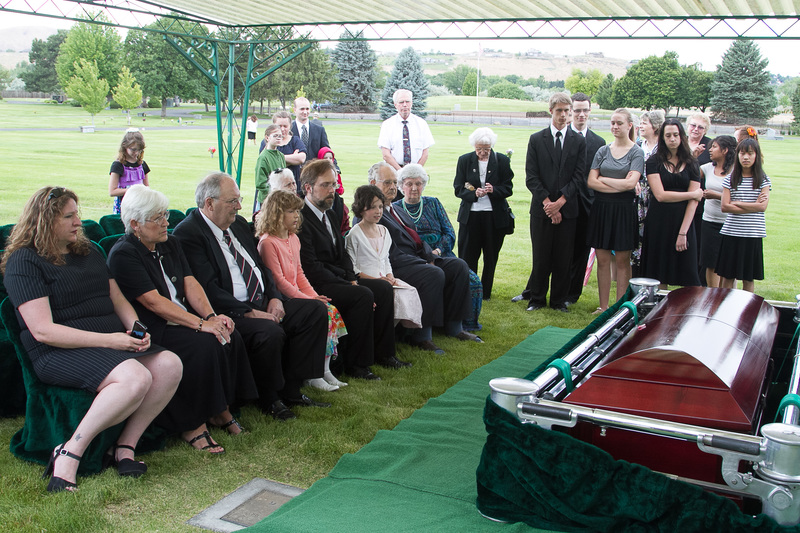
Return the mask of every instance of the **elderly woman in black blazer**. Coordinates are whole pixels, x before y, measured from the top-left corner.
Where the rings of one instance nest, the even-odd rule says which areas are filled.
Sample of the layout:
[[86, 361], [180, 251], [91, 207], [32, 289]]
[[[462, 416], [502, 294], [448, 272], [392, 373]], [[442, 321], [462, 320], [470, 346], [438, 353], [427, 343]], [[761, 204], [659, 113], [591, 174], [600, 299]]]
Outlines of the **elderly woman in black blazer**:
[[496, 266], [505, 235], [513, 232], [514, 228], [513, 216], [506, 199], [512, 195], [512, 180], [514, 175], [511, 169], [509, 156], [497, 153], [492, 149], [498, 137], [490, 128], [483, 127], [477, 129], [470, 135], [469, 140], [475, 150], [461, 156], [458, 160], [454, 183], [455, 195], [462, 200], [457, 219], [459, 224], [458, 243], [458, 254], [467, 264], [473, 272], [477, 272], [478, 260], [482, 252], [484, 256], [484, 266], [481, 278], [483, 289], [483, 299], [488, 300], [491, 296], [493, 280]]
[[170, 432], [179, 433], [184, 440], [195, 448], [214, 454], [225, 451], [212, 437], [208, 430], [208, 424], [221, 427], [231, 434], [240, 434], [243, 429], [229, 411], [229, 406], [258, 396], [244, 343], [229, 317], [215, 313], [202, 286], [193, 276], [188, 263], [177, 240], [168, 234], [169, 202], [163, 194], [148, 187], [136, 185], [128, 189], [121, 205], [121, 215], [127, 232], [110, 251], [108, 261], [110, 271], [119, 278], [118, 284], [124, 296], [130, 301], [155, 342], [174, 351], [183, 362], [183, 378], [173, 398], [155, 422]]

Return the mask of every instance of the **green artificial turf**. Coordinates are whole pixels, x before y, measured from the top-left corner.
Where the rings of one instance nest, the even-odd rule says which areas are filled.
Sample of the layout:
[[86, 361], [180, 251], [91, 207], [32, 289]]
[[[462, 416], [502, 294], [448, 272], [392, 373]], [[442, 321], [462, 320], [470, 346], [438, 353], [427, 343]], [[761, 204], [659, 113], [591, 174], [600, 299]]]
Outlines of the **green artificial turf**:
[[[49, 495], [39, 477], [43, 468], [18, 461], [7, 451], [11, 435], [22, 426], [22, 419], [0, 419], [0, 531], [196, 531], [183, 522], [256, 476], [306, 488], [327, 474], [343, 454], [359, 450], [381, 429], [390, 429], [432, 397], [437, 396], [479, 367], [498, 357], [545, 325], [581, 329], [590, 322], [598, 301], [594, 274], [580, 301], [566, 314], [548, 310], [526, 313], [524, 303], [511, 304], [509, 299], [523, 289], [531, 269], [527, 213], [531, 197], [524, 184], [524, 159], [531, 128], [493, 125], [498, 136], [496, 151], [514, 150], [515, 194], [509, 201], [517, 217], [515, 234], [507, 237], [498, 266], [492, 300], [485, 302], [481, 316], [483, 345], [459, 342], [436, 335], [434, 340], [448, 352], [443, 358], [400, 344], [398, 356], [415, 364], [411, 369], [395, 371], [375, 367], [384, 380], [378, 383], [351, 381], [350, 386], [334, 393], [309, 392], [314, 398], [333, 402], [332, 409], [298, 409], [299, 419], [280, 425], [247, 406], [240, 417], [250, 434], [231, 438], [219, 430], [211, 431], [227, 451], [223, 457], [211, 457], [173, 439], [165, 451], [144, 456], [151, 469], [140, 481], [121, 479], [111, 472], [79, 480], [80, 493]], [[80, 108], [0, 101], [0, 225], [15, 221], [29, 196], [42, 185], [59, 185], [73, 188], [81, 199], [82, 217], [96, 220], [111, 211], [107, 174], [127, 125], [120, 111], [106, 111], [94, 118], [98, 132], [81, 135], [78, 126], [88, 123], [91, 117]], [[775, 185], [767, 216], [768, 238], [764, 241], [766, 281], [756, 283], [756, 291], [767, 298], [789, 300], [800, 291], [797, 273], [799, 241], [794, 199], [800, 196], [795, 170], [800, 141], [792, 138], [782, 141], [764, 141], [765, 167]], [[209, 117], [188, 126], [155, 117], [138, 122], [147, 143], [145, 158], [151, 168], [151, 186], [167, 194], [174, 209], [191, 208], [196, 183], [209, 171], [218, 170], [218, 158], [210, 156], [209, 147], [219, 148], [215, 130], [197, 124], [214, 125]], [[366, 182], [367, 169], [381, 158], [377, 143], [380, 123], [372, 120], [323, 120], [342, 171], [348, 204], [356, 187]], [[435, 140], [426, 168], [432, 178], [424, 194], [440, 198], [454, 222], [458, 204], [451, 189], [457, 157], [471, 150], [467, 137], [477, 125], [432, 123]], [[253, 205], [253, 170], [258, 148], [246, 145], [241, 189], [247, 206]]]

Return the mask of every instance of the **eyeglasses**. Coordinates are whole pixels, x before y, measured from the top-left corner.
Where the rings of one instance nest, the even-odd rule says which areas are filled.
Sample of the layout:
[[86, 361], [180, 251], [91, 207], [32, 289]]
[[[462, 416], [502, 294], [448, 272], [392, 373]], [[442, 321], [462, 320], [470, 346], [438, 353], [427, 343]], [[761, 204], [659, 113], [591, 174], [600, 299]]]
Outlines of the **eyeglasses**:
[[334, 182], [320, 182], [316, 184], [321, 188], [326, 189], [335, 189], [338, 183]]
[[688, 128], [693, 129], [697, 129], [701, 130], [701, 131], [706, 129], [706, 127], [701, 125], [695, 124], [690, 124], [692, 123], [688, 124]]
[[52, 189], [47, 198], [48, 202], [54, 199], [58, 199], [59, 198], [66, 193], [66, 189], [62, 187], [56, 187]]
[[159, 216], [155, 218], [145, 220], [148, 222], [153, 222], [159, 225], [163, 224], [163, 223], [168, 221], [170, 215], [169, 211], [166, 211]]
[[238, 196], [240, 197], [229, 200], [223, 200], [219, 198], [214, 198], [214, 199], [227, 203], [232, 206], [234, 206], [238, 204], [242, 204], [243, 200], [244, 200], [242, 196]]

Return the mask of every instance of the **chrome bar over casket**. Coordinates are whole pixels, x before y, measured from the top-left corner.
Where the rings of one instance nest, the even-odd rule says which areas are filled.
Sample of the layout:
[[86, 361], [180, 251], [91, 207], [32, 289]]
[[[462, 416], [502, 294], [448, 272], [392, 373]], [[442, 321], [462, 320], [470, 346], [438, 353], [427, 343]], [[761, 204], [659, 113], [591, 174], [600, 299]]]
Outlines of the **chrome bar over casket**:
[[[491, 381], [492, 400], [524, 422], [564, 432], [608, 451], [614, 458], [627, 460], [716, 492], [761, 499], [763, 512], [783, 525], [800, 524], [800, 389], [800, 348], [796, 351], [781, 422], [761, 424], [767, 389], [772, 373], [770, 351], [777, 327], [777, 311], [759, 297], [740, 290], [689, 288], [675, 290], [654, 306], [656, 281], [637, 280], [641, 285], [634, 298], [576, 347], [533, 380], [500, 377]], [[800, 317], [800, 302], [795, 316]]]

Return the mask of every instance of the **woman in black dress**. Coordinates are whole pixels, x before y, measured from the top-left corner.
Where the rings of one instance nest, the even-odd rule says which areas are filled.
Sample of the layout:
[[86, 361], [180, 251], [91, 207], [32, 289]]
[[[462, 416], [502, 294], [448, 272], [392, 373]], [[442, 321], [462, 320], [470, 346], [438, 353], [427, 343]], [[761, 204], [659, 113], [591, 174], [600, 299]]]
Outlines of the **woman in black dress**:
[[700, 286], [697, 264], [698, 251], [692, 222], [697, 205], [704, 195], [700, 185], [700, 174], [699, 167], [689, 148], [687, 137], [679, 120], [669, 119], [663, 123], [659, 136], [657, 152], [646, 161], [646, 173], [651, 192], [650, 204], [645, 222], [642, 257], [642, 275], [659, 280], [663, 289], [668, 285]]
[[244, 343], [229, 317], [215, 314], [203, 289], [194, 277], [179, 244], [168, 235], [168, 200], [162, 193], [140, 185], [135, 185], [127, 191], [121, 207], [121, 215], [127, 234], [117, 242], [109, 254], [108, 264], [124, 295], [129, 299], [156, 342], [175, 351], [181, 359], [184, 367], [183, 378], [174, 397], [156, 420], [157, 424], [172, 432], [180, 432], [183, 439], [195, 448], [221, 454], [225, 450], [213, 440], [208, 431], [207, 422], [224, 428], [231, 434], [241, 434], [242, 428], [227, 407], [239, 400], [256, 398], [257, 394]]
[[83, 234], [77, 196], [70, 190], [58, 187], [44, 187], [35, 193], [27, 203], [11, 235], [0, 268], [5, 274], [4, 283], [16, 310], [21, 329], [21, 339], [39, 379], [45, 383], [97, 392], [96, 398], [68, 441], [56, 447], [45, 472], [51, 476], [47, 491], [76, 490], [77, 471], [82, 454], [100, 432], [123, 421], [127, 421], [114, 449], [112, 459], [120, 474], [137, 477], [146, 472], [146, 464], [133, 460], [134, 450], [142, 434], [174, 394], [181, 377], [182, 369], [179, 357], [152, 344], [149, 333], [140, 339], [130, 336], [137, 315], [109, 274], [102, 256]]

